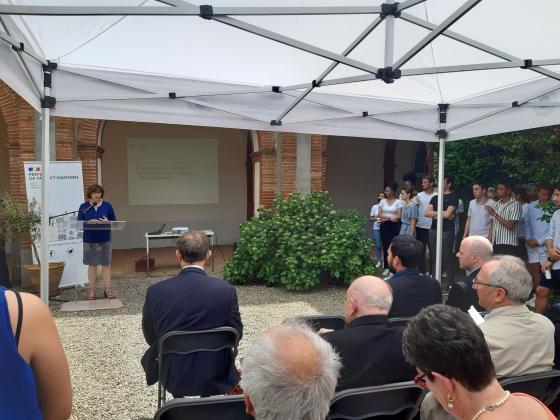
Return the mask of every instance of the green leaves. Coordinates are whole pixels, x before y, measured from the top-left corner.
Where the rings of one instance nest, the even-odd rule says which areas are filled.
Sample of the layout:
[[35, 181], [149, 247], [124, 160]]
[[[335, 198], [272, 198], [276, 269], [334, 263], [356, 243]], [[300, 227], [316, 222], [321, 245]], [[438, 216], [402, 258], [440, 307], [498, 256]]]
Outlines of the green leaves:
[[471, 139], [466, 141], [450, 142], [446, 144], [446, 172], [452, 173], [455, 177], [455, 186], [461, 196], [470, 197], [471, 184], [473, 180], [478, 180], [489, 185], [496, 185], [498, 180], [508, 177], [514, 184], [521, 185], [542, 183], [552, 185], [560, 181], [560, 174], [557, 169], [560, 162], [560, 126], [555, 126], [500, 134]]
[[364, 226], [367, 220], [355, 211], [345, 212], [334, 208], [327, 192], [316, 192], [303, 196], [294, 192], [284, 199], [275, 199], [273, 209], [260, 211], [259, 216], [244, 223], [241, 227], [241, 236], [233, 256], [225, 265], [224, 278], [238, 284], [261, 281], [268, 285], [278, 285], [289, 290], [307, 290], [318, 286], [322, 278], [329, 277], [345, 283], [362, 274], [372, 274], [375, 270], [370, 251], [373, 247], [373, 241], [364, 238]]

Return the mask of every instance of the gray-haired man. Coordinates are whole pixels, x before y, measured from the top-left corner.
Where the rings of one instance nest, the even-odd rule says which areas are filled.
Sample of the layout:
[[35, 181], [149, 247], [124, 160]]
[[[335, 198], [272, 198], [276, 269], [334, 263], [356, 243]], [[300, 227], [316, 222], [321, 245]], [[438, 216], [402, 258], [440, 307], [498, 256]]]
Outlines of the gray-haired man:
[[291, 322], [270, 329], [256, 339], [255, 343], [247, 350], [243, 364], [241, 385], [244, 390], [246, 411], [257, 420], [323, 420], [329, 411], [330, 401], [334, 393], [340, 366], [339, 358], [330, 345], [306, 326]]
[[[550, 320], [541, 315], [531, 312], [523, 302], [528, 298], [533, 286], [532, 279], [522, 260], [513, 256], [501, 255], [495, 257], [483, 265], [472, 286], [477, 292], [480, 305], [490, 312], [480, 326], [487, 343], [498, 377], [515, 376], [549, 371], [552, 369], [554, 357], [554, 326]], [[421, 418], [439, 420], [454, 418], [442, 408], [432, 394], [428, 394], [421, 406]]]
[[388, 283], [379, 278], [372, 276], [362, 276], [353, 281], [348, 289], [344, 306], [344, 315], [349, 327], [343, 329], [325, 333], [322, 338], [331, 343], [340, 356], [343, 366], [336, 390], [367, 386], [371, 386], [410, 380], [415, 376], [415, 369], [404, 360], [401, 343], [404, 328], [392, 326], [388, 322], [388, 316], [393, 300], [392, 292]]

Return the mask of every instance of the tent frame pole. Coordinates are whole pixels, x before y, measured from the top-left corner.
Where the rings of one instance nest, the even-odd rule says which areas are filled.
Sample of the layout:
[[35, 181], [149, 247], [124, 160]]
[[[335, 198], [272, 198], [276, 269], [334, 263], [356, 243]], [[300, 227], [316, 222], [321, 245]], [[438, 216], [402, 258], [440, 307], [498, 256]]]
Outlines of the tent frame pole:
[[[384, 66], [388, 67], [392, 65], [394, 58], [394, 40], [395, 32], [394, 34], [395, 22], [395, 15], [387, 15], [385, 18], [385, 39], [384, 62]], [[395, 0], [387, 0], [386, 4], [393, 4]]]
[[40, 207], [41, 217], [41, 230], [40, 241], [41, 245], [40, 278], [40, 295], [42, 300], [48, 305], [49, 293], [49, 227], [48, 196], [48, 187], [50, 175], [50, 109], [49, 105], [45, 99], [50, 96], [51, 90], [51, 72], [44, 67], [44, 80], [41, 119], [41, 162], [42, 166], [41, 187], [41, 203]]
[[460, 7], [440, 24], [437, 26], [398, 60], [393, 65], [393, 69], [398, 69], [408, 62], [411, 59], [419, 52], [452, 25], [466, 14], [482, 0], [469, 0]]
[[[334, 70], [339, 63], [337, 62], [332, 62], [328, 67], [318, 78], [314, 80], [298, 98], [284, 109], [278, 116], [275, 121], [279, 122], [302, 101], [317, 87], [322, 83], [325, 78]], [[382, 22], [382, 18], [378, 17], [343, 51], [342, 55], [346, 57]], [[287, 90], [286, 88], [280, 87], [281, 90]], [[370, 75], [375, 79], [375, 75]]]
[[437, 200], [436, 239], [435, 277], [441, 285], [443, 283], [442, 274], [442, 248], [443, 226], [443, 199], [444, 193], [443, 186], [443, 182], [445, 174], [445, 142], [448, 134], [446, 129], [447, 115], [449, 104], [442, 103], [438, 105], [439, 111], [439, 129], [436, 134], [439, 139], [438, 166], [438, 174], [437, 178], [438, 190]]

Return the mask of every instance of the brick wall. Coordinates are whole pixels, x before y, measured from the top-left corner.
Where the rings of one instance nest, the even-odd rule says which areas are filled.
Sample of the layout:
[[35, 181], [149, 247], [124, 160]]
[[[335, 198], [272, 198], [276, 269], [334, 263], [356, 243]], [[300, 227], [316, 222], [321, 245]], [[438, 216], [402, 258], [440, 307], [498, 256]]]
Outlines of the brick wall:
[[[274, 132], [261, 131], [257, 133], [259, 145], [259, 152], [253, 154], [253, 162], [259, 161], [261, 165], [260, 190], [260, 207], [271, 207], [276, 193], [276, 145]], [[280, 167], [281, 172], [280, 193], [283, 197], [296, 190], [297, 164], [296, 156], [297, 138], [296, 133], [279, 133], [280, 141], [281, 162]], [[327, 136], [319, 135], [311, 135], [311, 191], [321, 191], [326, 189], [326, 156]]]
[[[23, 162], [36, 160], [35, 147], [35, 110], [5, 84], [0, 80], [0, 112], [6, 123], [8, 136], [8, 147], [10, 170], [10, 194], [17, 200], [26, 201], [26, 194], [23, 167]], [[102, 123], [98, 120], [85, 119], [79, 120], [77, 131], [75, 127], [76, 121], [70, 118], [55, 117], [55, 128], [56, 154], [57, 160], [82, 160], [84, 181], [85, 186], [94, 183], [98, 180], [98, 171], [97, 158], [101, 156], [103, 151], [97, 144], [98, 132]]]
[[[18, 200], [26, 200], [23, 166], [23, 161], [36, 160], [35, 149], [35, 110], [15, 93], [4, 83], [0, 80], [0, 111], [6, 122], [9, 141], [10, 183], [10, 194]], [[98, 137], [102, 126], [101, 121], [90, 119], [75, 120], [58, 116], [55, 121], [56, 160], [82, 160], [84, 188], [98, 181], [98, 161], [102, 156], [104, 151], [98, 144]], [[276, 194], [276, 145], [274, 132], [265, 131], [257, 131], [259, 149], [251, 155], [253, 163], [260, 162], [260, 207], [270, 207]], [[297, 137], [295, 133], [279, 133], [281, 151], [280, 176], [280, 193], [283, 197], [296, 190], [297, 163], [296, 158]], [[326, 189], [326, 154], [327, 136], [311, 135], [311, 191], [319, 191]]]
[[101, 127], [101, 120], [84, 119], [79, 122], [78, 131], [78, 140], [77, 147], [78, 159], [82, 161], [84, 192], [88, 186], [97, 183], [98, 177], [98, 158], [102, 157], [104, 150], [98, 146], [98, 134]]

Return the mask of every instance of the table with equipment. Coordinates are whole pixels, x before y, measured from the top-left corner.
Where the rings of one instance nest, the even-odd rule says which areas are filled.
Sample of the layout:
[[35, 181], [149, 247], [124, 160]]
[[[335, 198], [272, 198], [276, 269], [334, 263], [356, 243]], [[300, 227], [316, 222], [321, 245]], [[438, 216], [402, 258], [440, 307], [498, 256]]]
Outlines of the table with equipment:
[[[149, 276], [150, 272], [150, 240], [163, 240], [167, 239], [171, 240], [176, 239], [184, 232], [170, 231], [169, 232], [153, 233], [145, 233], [146, 243], [146, 276]], [[207, 230], [201, 229], [205, 233], [208, 238], [210, 242], [210, 249], [213, 251], [216, 235], [212, 230]], [[212, 251], [211, 259], [211, 263], [212, 271], [214, 271], [214, 255]]]

